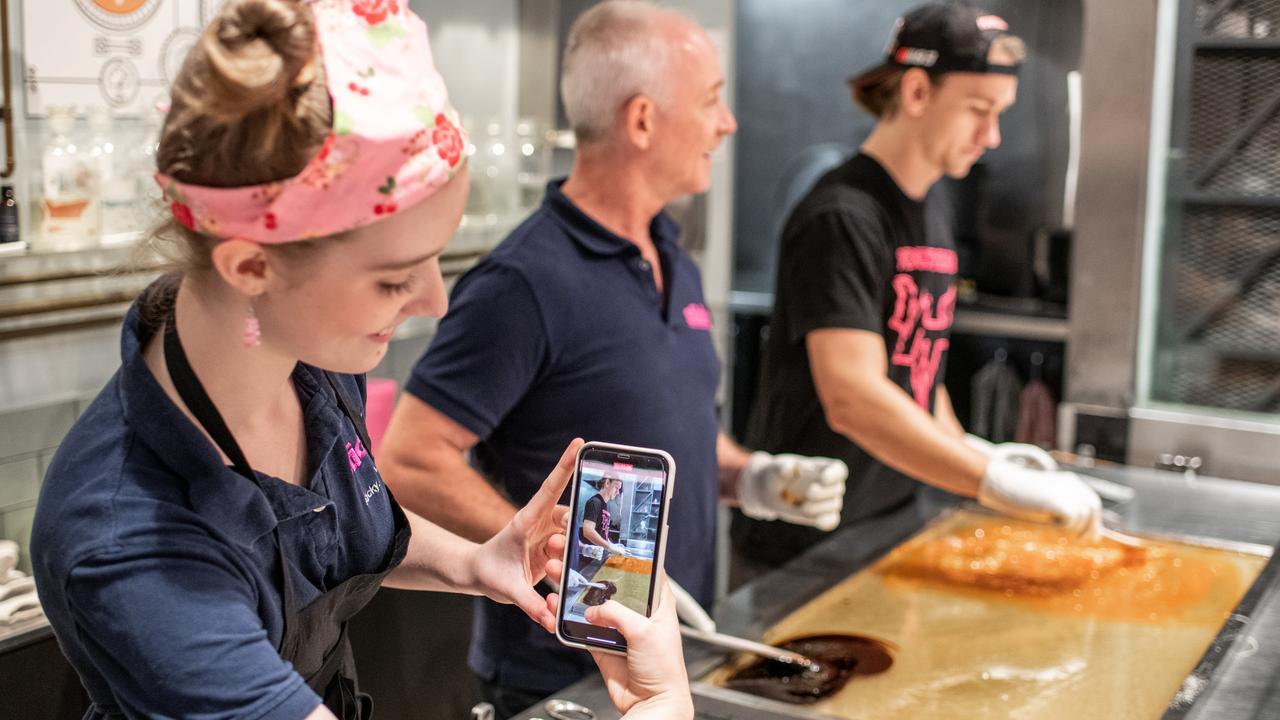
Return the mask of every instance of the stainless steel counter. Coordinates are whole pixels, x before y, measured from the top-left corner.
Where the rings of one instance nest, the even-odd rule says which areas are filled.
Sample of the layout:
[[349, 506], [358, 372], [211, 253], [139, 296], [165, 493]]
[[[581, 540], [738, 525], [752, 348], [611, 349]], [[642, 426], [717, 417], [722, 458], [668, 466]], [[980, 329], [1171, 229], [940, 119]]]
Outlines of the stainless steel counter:
[[[1280, 720], [1280, 555], [1276, 553], [1237, 608], [1165, 714], [1166, 720], [1216, 718]], [[1112, 508], [1121, 518], [1119, 529], [1165, 535], [1205, 537], [1275, 548], [1280, 541], [1280, 487], [1203, 478], [1191, 479], [1171, 473], [1132, 468], [1098, 467], [1086, 472], [1135, 488], [1135, 499]], [[937, 514], [911, 506], [857, 528], [841, 531], [782, 568], [743, 586], [718, 604], [715, 615], [722, 631], [757, 639], [770, 626], [849, 575], [865, 567], [920, 528]], [[814, 712], [694, 683], [695, 705], [701, 718], [823, 718]], [[618, 718], [599, 679], [590, 677], [556, 695], [590, 708], [603, 720]], [[699, 677], [725, 658], [691, 642], [685, 649], [691, 677]], [[540, 705], [518, 716], [520, 720], [553, 717]]]

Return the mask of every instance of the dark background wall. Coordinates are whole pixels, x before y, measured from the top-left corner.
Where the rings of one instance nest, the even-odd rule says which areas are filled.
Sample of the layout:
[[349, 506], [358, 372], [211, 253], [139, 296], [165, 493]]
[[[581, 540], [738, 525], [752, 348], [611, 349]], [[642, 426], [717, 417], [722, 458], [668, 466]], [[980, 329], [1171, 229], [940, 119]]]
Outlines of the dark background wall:
[[[880, 61], [894, 20], [919, 1], [887, 0], [852, 2], [845, 0], [740, 0], [737, 21], [737, 114], [740, 125], [736, 143], [734, 290], [771, 292], [778, 231], [792, 202], [815, 178], [805, 168], [830, 163], [835, 155], [852, 151], [869, 133], [873, 120], [854, 107], [845, 84], [848, 77]], [[1029, 57], [1022, 71], [1018, 102], [1003, 119], [1004, 145], [989, 154], [968, 180], [951, 189], [958, 199], [957, 220], [962, 248], [962, 273], [978, 279], [981, 292], [1025, 297], [1031, 293], [1030, 279], [1022, 269], [1029, 267], [1030, 240], [1037, 228], [1059, 225], [1067, 157], [1066, 73], [1078, 67], [1082, 13], [1081, 0], [992, 0], [980, 6], [1003, 17], [1028, 44]]]

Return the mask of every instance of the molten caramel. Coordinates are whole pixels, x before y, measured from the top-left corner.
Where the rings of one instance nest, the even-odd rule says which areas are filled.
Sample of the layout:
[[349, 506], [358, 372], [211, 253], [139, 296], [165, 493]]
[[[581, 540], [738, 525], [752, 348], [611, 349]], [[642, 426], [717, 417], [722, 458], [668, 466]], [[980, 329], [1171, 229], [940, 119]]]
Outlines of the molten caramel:
[[608, 567], [615, 568], [627, 572], [648, 575], [652, 570], [653, 564], [651, 560], [616, 555], [608, 558], [605, 564]]
[[1001, 601], [1022, 603], [1046, 612], [1084, 615], [1128, 622], [1163, 622], [1188, 619], [1215, 585], [1240, 586], [1239, 572], [1230, 557], [1201, 553], [1187, 553], [1162, 542], [1135, 547], [1104, 538], [1089, 540], [1068, 537], [1056, 528], [991, 518], [959, 526], [940, 536], [907, 543], [877, 564], [876, 569], [887, 581], [996, 595]]
[[593, 581], [607, 584], [615, 588], [617, 592], [611, 598], [639, 612], [645, 612], [648, 608], [650, 584], [650, 574], [654, 565], [651, 560], [618, 556], [612, 556], [606, 561], [605, 565], [597, 570], [592, 578]]
[[600, 605], [611, 599], [617, 591], [617, 585], [611, 581], [604, 581], [600, 583], [604, 587], [589, 587], [581, 593], [580, 602], [585, 605], [592, 606]]
[[841, 689], [851, 677], [859, 675], [875, 675], [888, 670], [893, 664], [892, 650], [888, 644], [877, 640], [853, 636], [823, 635], [793, 639], [777, 645], [783, 649], [800, 654], [814, 661], [816, 666], [810, 667], [762, 658], [737, 670], [724, 683], [729, 688], [773, 699], [804, 704], [814, 703]]
[[[1160, 716], [1266, 561], [1263, 556], [1164, 541], [1145, 541], [1139, 549], [1104, 541], [1077, 543], [1049, 528], [997, 519], [986, 514], [962, 511], [943, 517], [872, 566], [849, 577], [779, 622], [765, 634], [764, 642], [776, 643], [799, 637], [840, 635], [879, 638], [895, 647], [892, 668], [876, 675], [858, 676], [810, 706], [825, 715], [866, 720], [925, 718], [932, 720], [1014, 717], [1024, 720], [1147, 719]], [[725, 685], [755, 658], [739, 658], [705, 678], [713, 684]]]

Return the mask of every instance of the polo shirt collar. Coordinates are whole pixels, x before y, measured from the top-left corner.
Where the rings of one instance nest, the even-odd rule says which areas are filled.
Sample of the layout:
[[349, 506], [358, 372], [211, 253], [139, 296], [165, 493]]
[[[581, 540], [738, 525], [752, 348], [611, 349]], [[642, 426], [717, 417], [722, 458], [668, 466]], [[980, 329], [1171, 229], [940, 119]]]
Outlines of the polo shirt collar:
[[[582, 248], [597, 255], [609, 256], [639, 251], [635, 244], [607, 229], [576, 206], [561, 190], [566, 178], [561, 178], [548, 183], [543, 205], [563, 224], [568, 235]], [[679, 236], [679, 227], [665, 211], [660, 211], [650, 222], [650, 235], [656, 246], [662, 247], [675, 244]]]
[[[311, 511], [323, 498], [303, 488], [296, 488], [297, 492], [267, 492], [225, 464], [219, 452], [168, 396], [145, 363], [141, 350], [154, 331], [143, 322], [137, 301], [125, 317], [121, 346], [122, 356], [119, 390], [125, 421], [139, 439], [177, 476], [186, 482], [191, 509], [246, 549], [274, 529], [279, 522]], [[315, 417], [318, 404], [335, 403], [312, 378], [307, 378], [315, 394], [304, 410], [304, 417]], [[300, 369], [294, 378], [306, 373]]]

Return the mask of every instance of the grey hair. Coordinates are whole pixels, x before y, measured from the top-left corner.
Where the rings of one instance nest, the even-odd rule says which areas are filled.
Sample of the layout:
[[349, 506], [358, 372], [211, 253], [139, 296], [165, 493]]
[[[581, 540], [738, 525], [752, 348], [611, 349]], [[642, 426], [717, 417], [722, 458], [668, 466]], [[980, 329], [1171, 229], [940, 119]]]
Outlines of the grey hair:
[[659, 28], [658, 19], [671, 11], [646, 0], [607, 0], [594, 6], [580, 16], [571, 27], [562, 63], [560, 90], [567, 117], [579, 144], [595, 143], [607, 137], [621, 108], [634, 97], [642, 94], [660, 104], [667, 102], [666, 72], [669, 56], [668, 42]]

